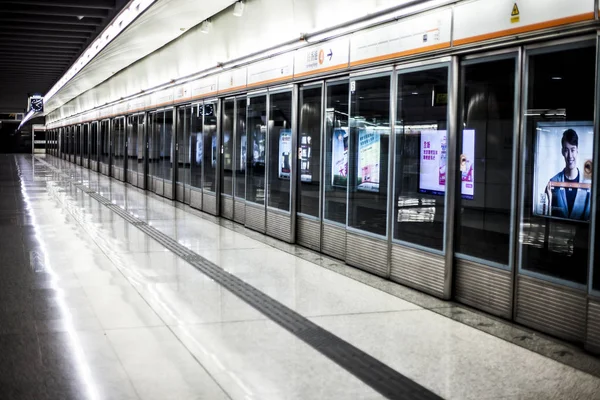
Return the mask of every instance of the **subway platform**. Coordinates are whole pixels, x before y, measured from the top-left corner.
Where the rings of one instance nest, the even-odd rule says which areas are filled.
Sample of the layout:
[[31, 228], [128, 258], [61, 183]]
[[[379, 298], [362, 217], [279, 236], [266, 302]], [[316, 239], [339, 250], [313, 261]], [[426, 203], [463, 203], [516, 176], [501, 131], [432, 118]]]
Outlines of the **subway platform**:
[[600, 399], [600, 360], [571, 345], [450, 302], [446, 302], [384, 280], [302, 248], [286, 244], [98, 174], [51, 156], [1, 155], [0, 160], [0, 364], [0, 399], [442, 399]]

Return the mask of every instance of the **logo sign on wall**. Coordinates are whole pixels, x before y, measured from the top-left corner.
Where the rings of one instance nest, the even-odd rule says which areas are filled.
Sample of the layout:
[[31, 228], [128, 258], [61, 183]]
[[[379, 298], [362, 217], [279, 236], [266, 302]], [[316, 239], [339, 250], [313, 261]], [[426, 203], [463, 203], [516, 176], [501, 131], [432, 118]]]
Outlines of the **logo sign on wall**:
[[43, 98], [40, 96], [35, 96], [30, 98], [29, 109], [30, 111], [37, 112], [43, 112], [44, 109], [43, 104]]

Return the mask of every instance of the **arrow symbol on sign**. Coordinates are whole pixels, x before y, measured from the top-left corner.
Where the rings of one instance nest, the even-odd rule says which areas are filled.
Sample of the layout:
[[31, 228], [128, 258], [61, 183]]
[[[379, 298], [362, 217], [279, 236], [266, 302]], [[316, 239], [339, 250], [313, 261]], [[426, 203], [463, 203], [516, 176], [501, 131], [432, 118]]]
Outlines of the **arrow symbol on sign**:
[[333, 54], [332, 50], [330, 49], [329, 53], [326, 55], [328, 56], [330, 61], [331, 61]]

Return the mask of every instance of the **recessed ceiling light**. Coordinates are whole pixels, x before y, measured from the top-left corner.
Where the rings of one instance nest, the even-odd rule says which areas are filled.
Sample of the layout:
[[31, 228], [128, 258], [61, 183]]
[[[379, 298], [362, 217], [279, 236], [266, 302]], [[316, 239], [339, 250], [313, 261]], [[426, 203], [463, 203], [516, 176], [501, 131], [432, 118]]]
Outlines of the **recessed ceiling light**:
[[77, 16], [78, 21], [79, 20], [81, 20], [85, 17], [83, 16]]
[[562, 80], [562, 77], [558, 76], [554, 76], [553, 78], [552, 76], [552, 80]]

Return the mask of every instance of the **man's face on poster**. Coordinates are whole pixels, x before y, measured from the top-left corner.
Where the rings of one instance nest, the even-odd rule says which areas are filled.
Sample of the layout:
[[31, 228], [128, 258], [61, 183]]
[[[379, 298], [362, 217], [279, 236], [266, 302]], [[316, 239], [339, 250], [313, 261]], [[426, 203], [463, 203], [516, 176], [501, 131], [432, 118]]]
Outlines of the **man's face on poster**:
[[562, 148], [562, 154], [564, 158], [565, 162], [565, 167], [570, 170], [575, 169], [577, 165], [578, 147], [567, 142], [564, 142]]

